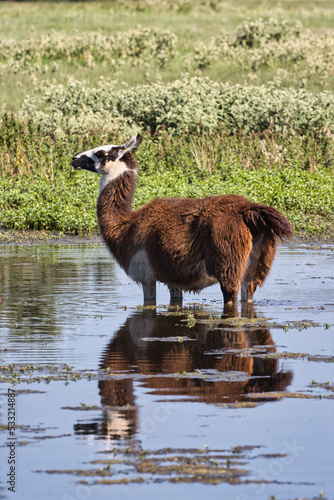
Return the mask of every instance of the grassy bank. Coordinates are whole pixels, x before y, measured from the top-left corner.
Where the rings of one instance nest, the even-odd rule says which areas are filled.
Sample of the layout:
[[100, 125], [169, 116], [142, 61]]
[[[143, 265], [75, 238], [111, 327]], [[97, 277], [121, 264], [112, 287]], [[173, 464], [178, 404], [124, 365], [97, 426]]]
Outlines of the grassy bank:
[[[231, 134], [222, 129], [211, 133], [172, 135], [167, 132], [146, 133], [143, 143], [136, 153], [141, 171], [133, 207], [137, 208], [156, 196], [202, 197], [207, 195], [231, 193], [240, 194], [259, 202], [275, 206], [287, 214], [297, 231], [305, 231], [317, 235], [332, 235], [330, 228], [333, 224], [334, 198], [333, 174], [329, 166], [333, 153], [331, 142], [313, 135], [283, 137], [281, 133], [247, 134]], [[16, 229], [49, 230], [80, 233], [97, 230], [95, 209], [99, 178], [92, 173], [75, 171], [69, 166], [73, 152], [88, 149], [99, 143], [99, 131], [88, 136], [70, 135], [66, 138], [44, 134], [42, 129], [32, 124], [23, 124], [11, 117], [3, 125], [0, 145], [2, 152], [2, 167], [0, 204], [3, 226]], [[105, 135], [104, 140], [108, 143], [120, 143], [120, 137]]]
[[333, 96], [334, 70], [334, 2], [282, 2], [278, 8], [275, 2], [256, 2], [158, 1], [139, 0], [131, 2], [6, 3], [0, 2], [0, 96], [3, 102], [0, 117], [0, 209], [2, 227], [8, 229], [71, 232], [79, 234], [96, 230], [95, 206], [99, 179], [91, 173], [73, 171], [69, 164], [74, 153], [103, 144], [124, 142], [134, 133], [144, 133], [144, 141], [136, 153], [141, 170], [134, 202], [135, 209], [156, 196], [201, 196], [229, 193], [241, 194], [259, 202], [275, 206], [287, 214], [297, 232], [333, 238], [334, 228], [334, 100]]

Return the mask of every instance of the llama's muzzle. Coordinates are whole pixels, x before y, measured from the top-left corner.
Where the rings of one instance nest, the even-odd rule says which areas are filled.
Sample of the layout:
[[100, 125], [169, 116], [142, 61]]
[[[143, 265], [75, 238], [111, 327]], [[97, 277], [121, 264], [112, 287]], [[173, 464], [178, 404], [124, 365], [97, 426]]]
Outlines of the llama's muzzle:
[[75, 156], [72, 158], [71, 167], [72, 165], [75, 169], [79, 170], [83, 167], [81, 167], [82, 159], [79, 157]]
[[95, 164], [91, 157], [88, 156], [84, 154], [76, 154], [72, 159], [71, 165], [77, 170], [82, 170], [82, 169], [91, 171], [95, 172]]

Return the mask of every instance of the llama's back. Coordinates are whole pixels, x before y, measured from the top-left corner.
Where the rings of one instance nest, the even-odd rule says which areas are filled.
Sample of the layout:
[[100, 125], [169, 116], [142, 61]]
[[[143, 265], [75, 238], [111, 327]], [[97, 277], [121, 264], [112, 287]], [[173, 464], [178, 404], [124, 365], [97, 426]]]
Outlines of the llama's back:
[[272, 238], [291, 238], [293, 234], [292, 228], [286, 217], [275, 208], [254, 203], [239, 195], [223, 195], [219, 196], [212, 196], [200, 199], [180, 198], [159, 198], [154, 200], [141, 209], [133, 213], [129, 217], [137, 220], [136, 233], [143, 246], [154, 249], [162, 255], [169, 256], [175, 264], [191, 260], [194, 266], [198, 260], [203, 258], [208, 245], [214, 245], [213, 253], [226, 242], [227, 247], [232, 241], [242, 249], [249, 246], [249, 241], [262, 235]]

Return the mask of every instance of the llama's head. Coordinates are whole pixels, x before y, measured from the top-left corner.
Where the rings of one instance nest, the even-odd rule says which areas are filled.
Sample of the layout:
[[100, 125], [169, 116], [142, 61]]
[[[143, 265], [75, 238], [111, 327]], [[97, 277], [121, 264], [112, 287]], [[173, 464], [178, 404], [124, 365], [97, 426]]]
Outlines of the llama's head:
[[127, 155], [126, 154], [139, 145], [142, 139], [140, 135], [134, 135], [128, 142], [122, 145], [108, 145], [100, 146], [94, 149], [79, 153], [73, 157], [71, 164], [77, 171], [83, 169], [98, 173], [109, 178], [110, 180], [114, 179], [126, 171], [136, 168], [136, 164], [131, 156]]

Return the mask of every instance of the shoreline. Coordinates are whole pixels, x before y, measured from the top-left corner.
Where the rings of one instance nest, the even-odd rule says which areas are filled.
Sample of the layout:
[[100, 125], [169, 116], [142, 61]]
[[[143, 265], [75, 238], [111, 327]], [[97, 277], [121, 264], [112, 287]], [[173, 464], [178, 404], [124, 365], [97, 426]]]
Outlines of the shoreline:
[[[20, 245], [23, 246], [27, 245], [50, 244], [77, 244], [93, 242], [94, 243], [104, 243], [98, 231], [94, 231], [80, 234], [55, 232], [54, 231], [38, 230], [24, 230], [0, 229], [0, 246]], [[330, 232], [321, 236], [312, 234], [305, 232], [296, 232], [294, 238], [289, 242], [287, 242], [288, 246], [308, 244], [320, 245], [327, 244], [334, 244], [334, 235]]]
[[54, 231], [38, 230], [30, 230], [28, 229], [24, 230], [0, 229], [0, 246], [19, 245], [23, 246], [28, 245], [46, 244], [67, 243], [71, 244], [75, 243], [96, 242], [102, 241], [97, 231], [93, 232], [79, 234], [71, 233], [63, 233]]

